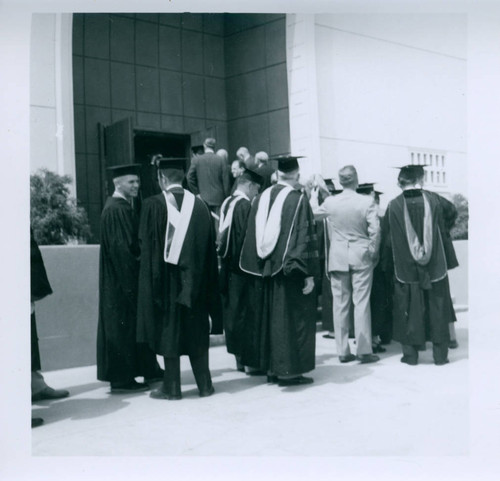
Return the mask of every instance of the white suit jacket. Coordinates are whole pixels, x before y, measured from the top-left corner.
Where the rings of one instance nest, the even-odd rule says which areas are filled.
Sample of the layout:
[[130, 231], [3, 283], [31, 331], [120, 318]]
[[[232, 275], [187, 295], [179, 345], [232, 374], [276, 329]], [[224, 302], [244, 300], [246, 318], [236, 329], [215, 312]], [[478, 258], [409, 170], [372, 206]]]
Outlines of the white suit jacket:
[[327, 264], [328, 272], [336, 271], [347, 272], [351, 269], [364, 269], [375, 266], [378, 260], [378, 254], [380, 243], [380, 224], [376, 205], [371, 196], [359, 194], [351, 190], [345, 190], [338, 195], [327, 197], [321, 206], [312, 205], [316, 218], [327, 218], [327, 230], [330, 242]]

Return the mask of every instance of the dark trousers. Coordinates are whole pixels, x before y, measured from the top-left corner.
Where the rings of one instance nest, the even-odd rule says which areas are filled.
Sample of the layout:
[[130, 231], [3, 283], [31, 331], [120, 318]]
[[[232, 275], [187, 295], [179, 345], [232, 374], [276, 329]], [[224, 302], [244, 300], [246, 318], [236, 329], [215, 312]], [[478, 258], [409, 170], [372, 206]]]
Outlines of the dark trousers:
[[[433, 343], [433, 359], [436, 364], [441, 364], [447, 362], [448, 348], [448, 343]], [[418, 361], [418, 356], [419, 346], [417, 346], [402, 344], [402, 348], [404, 359], [410, 363], [416, 364]]]
[[[200, 394], [209, 392], [213, 386], [209, 369], [208, 354], [208, 350], [207, 353], [198, 357], [189, 356], [190, 361], [194, 377]], [[163, 391], [167, 394], [173, 396], [177, 396], [181, 394], [180, 363], [180, 357], [172, 358], [164, 357], [165, 368], [163, 386]]]
[[31, 371], [38, 371], [41, 369], [41, 365], [39, 348], [37, 331], [36, 324], [36, 317], [34, 311], [31, 315]]

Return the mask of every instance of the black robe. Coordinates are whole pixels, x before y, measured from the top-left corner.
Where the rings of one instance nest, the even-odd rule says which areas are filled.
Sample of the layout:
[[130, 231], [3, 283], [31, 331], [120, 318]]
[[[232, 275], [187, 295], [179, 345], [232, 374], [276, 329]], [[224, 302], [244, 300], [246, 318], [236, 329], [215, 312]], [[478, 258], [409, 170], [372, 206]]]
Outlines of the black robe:
[[450, 342], [448, 324], [456, 319], [450, 294], [447, 273], [447, 260], [441, 234], [445, 228], [441, 209], [438, 201], [433, 195], [428, 196], [433, 221], [432, 226], [433, 235], [432, 254], [428, 265], [420, 266], [411, 256], [405, 232], [403, 211], [404, 199], [406, 200], [409, 216], [418, 238], [422, 243], [423, 233], [424, 205], [421, 190], [407, 190], [389, 203], [384, 220], [383, 229], [384, 242], [381, 252], [381, 267], [394, 275], [393, 298], [393, 339], [404, 344], [419, 346], [429, 340], [437, 344]]
[[[261, 195], [254, 201], [250, 213], [247, 232], [241, 253], [240, 268], [252, 276], [249, 288], [247, 312], [245, 322], [246, 334], [242, 360], [243, 364], [271, 371], [278, 376], [298, 375], [313, 370], [315, 366], [316, 298], [315, 291], [306, 296], [302, 292], [305, 277], [319, 277], [319, 256], [313, 215], [306, 196], [297, 191], [292, 191], [285, 200], [281, 215], [281, 230], [275, 249], [266, 259], [262, 260], [257, 255], [256, 246], [255, 219]], [[281, 184], [271, 187], [270, 208], [283, 187]]]
[[[147, 343], [154, 352], [165, 357], [174, 358], [184, 354], [194, 357], [205, 355], [209, 347], [209, 334], [222, 334], [222, 312], [219, 291], [214, 228], [210, 211], [202, 200], [196, 197], [192, 215], [181, 252], [178, 265], [167, 264], [164, 260], [164, 247], [168, 215], [164, 195], [160, 194], [149, 198], [144, 202], [140, 220], [139, 235], [141, 250], [138, 303], [138, 341]], [[179, 188], [172, 191], [180, 209], [183, 201], [184, 190]], [[212, 322], [211, 332], [209, 314]]]
[[101, 237], [99, 275], [99, 315], [97, 339], [97, 378], [102, 381], [117, 382], [127, 382], [137, 376], [154, 377], [157, 366], [154, 354], [144, 346], [136, 345], [136, 314], [139, 259], [138, 230], [138, 219], [131, 205], [122, 198], [109, 197], [102, 212], [100, 229]]
[[[241, 198], [236, 204], [234, 208], [232, 222], [227, 232], [220, 238], [218, 249], [221, 260], [220, 283], [222, 298], [224, 325], [227, 351], [238, 356], [242, 356], [242, 346], [244, 335], [244, 321], [246, 313], [247, 296], [249, 276], [241, 271], [239, 264], [239, 260], [247, 226], [251, 205], [249, 200]], [[231, 200], [226, 203], [224, 215], [225, 215], [235, 196], [231, 196]]]
[[[49, 295], [53, 292], [48, 279], [42, 256], [31, 229], [30, 230], [30, 269], [31, 275], [30, 279], [31, 283], [31, 302], [39, 301]], [[37, 332], [35, 311], [31, 315], [31, 371], [37, 371], [41, 369], [41, 364]]]

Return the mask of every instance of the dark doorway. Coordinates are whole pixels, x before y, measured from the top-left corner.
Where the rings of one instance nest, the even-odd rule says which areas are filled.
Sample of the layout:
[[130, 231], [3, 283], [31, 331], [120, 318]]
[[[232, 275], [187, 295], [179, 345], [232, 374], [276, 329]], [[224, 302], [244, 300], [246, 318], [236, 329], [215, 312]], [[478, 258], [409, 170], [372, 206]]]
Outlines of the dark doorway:
[[186, 169], [189, 169], [189, 162], [190, 136], [138, 130], [135, 130], [134, 143], [135, 162], [142, 164], [141, 191], [143, 199], [161, 193], [157, 180], [156, 168], [151, 163], [152, 157], [157, 154], [161, 154], [165, 157], [184, 157], [188, 159], [186, 163]]

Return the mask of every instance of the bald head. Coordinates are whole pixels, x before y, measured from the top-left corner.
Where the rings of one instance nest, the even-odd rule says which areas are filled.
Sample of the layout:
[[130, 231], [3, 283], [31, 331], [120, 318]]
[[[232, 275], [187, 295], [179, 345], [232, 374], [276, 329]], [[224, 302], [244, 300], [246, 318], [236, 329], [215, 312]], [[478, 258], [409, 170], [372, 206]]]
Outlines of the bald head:
[[339, 170], [339, 181], [343, 188], [351, 189], [355, 190], [358, 186], [358, 179], [357, 172], [354, 166], [348, 164]]
[[264, 164], [262, 163], [267, 163], [269, 159], [269, 157], [267, 153], [263, 151], [262, 151], [255, 154], [255, 159], [259, 165]]

